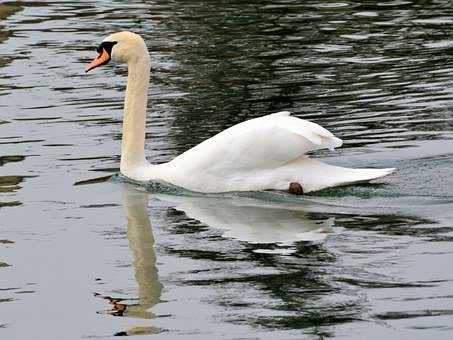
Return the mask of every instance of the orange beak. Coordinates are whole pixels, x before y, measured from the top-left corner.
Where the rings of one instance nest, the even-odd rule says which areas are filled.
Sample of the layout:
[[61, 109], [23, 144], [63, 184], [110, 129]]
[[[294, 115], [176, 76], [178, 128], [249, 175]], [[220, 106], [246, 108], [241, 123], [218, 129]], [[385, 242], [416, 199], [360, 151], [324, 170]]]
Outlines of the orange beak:
[[92, 61], [87, 65], [86, 64], [85, 71], [86, 73], [95, 68], [103, 65], [109, 62], [111, 57], [110, 56], [108, 52], [104, 49], [102, 49], [102, 52]]

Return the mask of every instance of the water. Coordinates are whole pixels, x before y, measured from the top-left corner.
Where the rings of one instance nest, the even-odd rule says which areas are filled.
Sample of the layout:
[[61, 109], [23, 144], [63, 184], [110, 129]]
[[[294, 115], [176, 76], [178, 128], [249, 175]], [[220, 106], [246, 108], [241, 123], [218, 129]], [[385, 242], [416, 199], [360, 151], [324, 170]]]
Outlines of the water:
[[[453, 326], [453, 219], [452, 134], [453, 81], [451, 60], [453, 9], [449, 0], [415, 1], [259, 1], [243, 2], [163, 1], [50, 1], [0, 2], [0, 335], [2, 339], [87, 339], [140, 334], [161, 339], [451, 339]], [[106, 34], [127, 28], [144, 36], [151, 50], [152, 73], [146, 154], [155, 163], [163, 162], [221, 130], [243, 120], [284, 109], [321, 124], [346, 141], [341, 150], [317, 153], [332, 163], [348, 166], [398, 167], [399, 172], [373, 184], [331, 189], [303, 197], [271, 192], [218, 195], [196, 195], [156, 184], [144, 190], [117, 178], [105, 181], [107, 177], [118, 172], [125, 68], [109, 65], [85, 76], [82, 69]]]

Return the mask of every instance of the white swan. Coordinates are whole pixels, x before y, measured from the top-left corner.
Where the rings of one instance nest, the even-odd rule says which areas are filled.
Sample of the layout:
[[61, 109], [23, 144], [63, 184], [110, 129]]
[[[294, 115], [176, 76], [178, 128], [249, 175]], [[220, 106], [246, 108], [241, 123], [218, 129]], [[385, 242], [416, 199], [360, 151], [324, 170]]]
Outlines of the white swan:
[[148, 164], [144, 154], [146, 113], [150, 70], [150, 58], [145, 42], [139, 35], [129, 32], [121, 32], [112, 34], [105, 38], [98, 48], [99, 56], [86, 66], [86, 72], [99, 66], [106, 64], [111, 60], [128, 63], [128, 78], [124, 108], [122, 147], [120, 170], [123, 175], [137, 181], [161, 180], [192, 191], [205, 192], [250, 191], [273, 189], [293, 191], [297, 193], [314, 191], [329, 187], [370, 180], [390, 174], [395, 169], [352, 169], [329, 165], [310, 158], [304, 154], [310, 151], [326, 148], [334, 148], [342, 145], [342, 141], [326, 129], [315, 123], [293, 117], [286, 111], [249, 120], [233, 126], [206, 140], [167, 163], [156, 165]]

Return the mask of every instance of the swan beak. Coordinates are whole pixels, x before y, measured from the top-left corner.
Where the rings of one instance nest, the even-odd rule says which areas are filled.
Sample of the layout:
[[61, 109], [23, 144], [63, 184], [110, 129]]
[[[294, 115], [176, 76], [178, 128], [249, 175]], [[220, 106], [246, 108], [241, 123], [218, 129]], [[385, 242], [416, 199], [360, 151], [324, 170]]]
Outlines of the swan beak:
[[103, 65], [108, 63], [109, 62], [111, 57], [107, 51], [103, 48], [101, 53], [92, 61], [85, 67], [85, 73], [86, 73], [95, 68]]

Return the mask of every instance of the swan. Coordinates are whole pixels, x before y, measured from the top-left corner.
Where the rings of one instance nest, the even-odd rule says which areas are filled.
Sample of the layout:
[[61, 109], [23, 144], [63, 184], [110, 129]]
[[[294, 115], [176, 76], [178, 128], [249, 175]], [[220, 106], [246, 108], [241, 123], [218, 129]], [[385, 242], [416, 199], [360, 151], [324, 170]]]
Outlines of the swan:
[[154, 165], [147, 161], [144, 154], [146, 114], [150, 73], [150, 57], [146, 44], [140, 35], [130, 32], [117, 32], [108, 36], [102, 41], [97, 50], [99, 55], [85, 67], [85, 72], [106, 64], [111, 60], [128, 64], [128, 77], [125, 97], [120, 167], [120, 174], [135, 181], [144, 182], [154, 180], [166, 182], [191, 191], [206, 193], [214, 193], [238, 191], [285, 190], [298, 194], [306, 193], [330, 187], [372, 180], [390, 174], [395, 169], [355, 169], [329, 165], [309, 157], [305, 153], [326, 148], [333, 149], [342, 145], [342, 140], [318, 124], [291, 116], [291, 112], [283, 111], [244, 121], [225, 130], [206, 140], [166, 163]]

